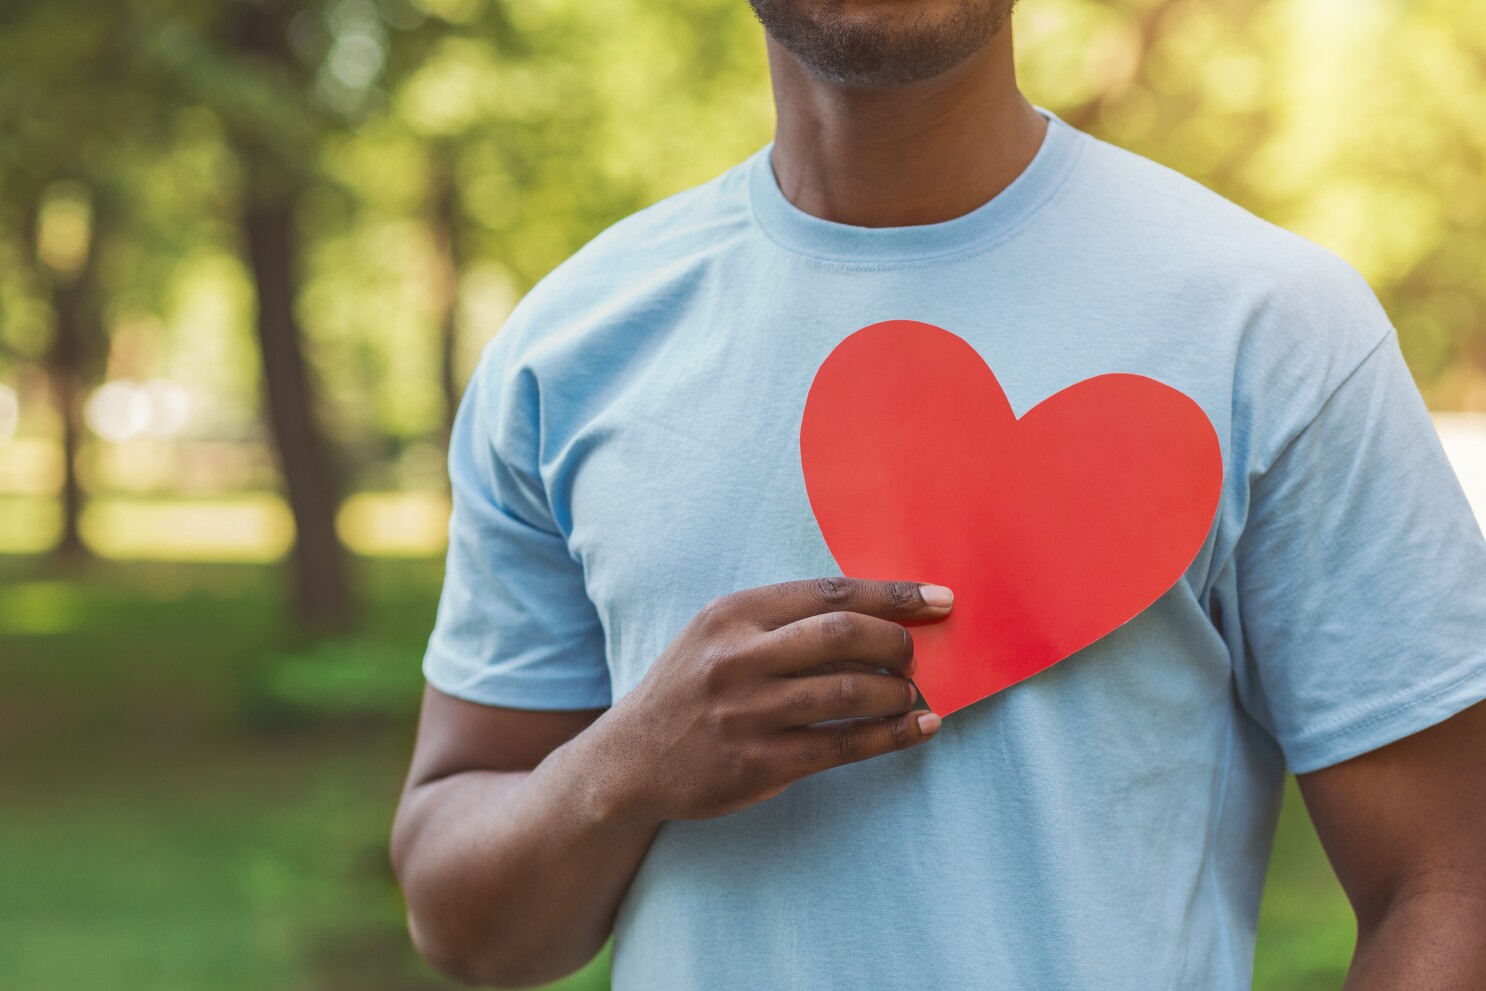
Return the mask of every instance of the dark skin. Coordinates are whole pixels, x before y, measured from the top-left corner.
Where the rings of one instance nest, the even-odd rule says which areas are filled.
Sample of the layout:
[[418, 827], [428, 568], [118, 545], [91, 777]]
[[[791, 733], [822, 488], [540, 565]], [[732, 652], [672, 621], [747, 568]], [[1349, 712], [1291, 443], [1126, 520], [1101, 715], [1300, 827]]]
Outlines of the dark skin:
[[[416, 947], [436, 968], [463, 982], [512, 987], [546, 982], [575, 970], [597, 953], [611, 932], [615, 911], [662, 822], [724, 815], [777, 794], [805, 775], [928, 742], [938, 718], [913, 706], [911, 640], [899, 621], [931, 621], [950, 612], [914, 580], [892, 583], [823, 579], [749, 590], [716, 600], [683, 630], [634, 689], [607, 711], [533, 712], [475, 705], [426, 689], [413, 763], [394, 827], [392, 853]], [[905, 33], [943, 27], [930, 50], [971, 37], [976, 16], [1001, 25], [1010, 1], [756, 0], [766, 26], [778, 119], [772, 163], [784, 193], [802, 210], [836, 222], [873, 227], [937, 223], [964, 214], [1003, 190], [1034, 156], [1046, 125], [1016, 87], [1009, 26], [990, 31], [949, 65], [930, 64]], [[1418, 734], [1339, 765], [1299, 777], [1305, 802], [1358, 919], [1358, 939], [1346, 991], [1486, 988], [1486, 704], [1481, 704]], [[791, 36], [769, 18], [789, 15], [808, 42], [813, 21], [835, 19], [838, 36], [868, 41], [833, 52], [774, 38]], [[888, 58], [862, 61], [862, 50]]]
[[1345, 991], [1458, 991], [1486, 986], [1486, 703], [1480, 703], [1433, 727], [1375, 751], [1298, 779], [1311, 819], [1357, 918], [1358, 936]]
[[939, 717], [914, 707], [912, 639], [900, 621], [942, 619], [952, 609], [949, 590], [907, 582], [872, 582], [830, 578], [749, 589], [714, 600], [677, 636], [634, 690], [605, 712], [540, 713], [485, 707], [426, 690], [413, 764], [394, 828], [392, 860], [407, 899], [413, 942], [428, 961], [446, 974], [469, 983], [522, 986], [548, 981], [577, 969], [600, 949], [611, 930], [616, 907], [663, 821], [721, 816], [774, 796], [805, 775], [922, 744], [938, 730]]
[[942, 222], [972, 211], [1008, 186], [1031, 161], [1042, 141], [1047, 123], [1017, 88], [1013, 67], [1009, 24], [963, 61], [939, 76], [904, 84], [846, 87], [822, 79], [770, 38], [767, 47], [777, 115], [772, 163], [782, 191], [799, 209], [830, 221], [867, 227], [909, 226]]

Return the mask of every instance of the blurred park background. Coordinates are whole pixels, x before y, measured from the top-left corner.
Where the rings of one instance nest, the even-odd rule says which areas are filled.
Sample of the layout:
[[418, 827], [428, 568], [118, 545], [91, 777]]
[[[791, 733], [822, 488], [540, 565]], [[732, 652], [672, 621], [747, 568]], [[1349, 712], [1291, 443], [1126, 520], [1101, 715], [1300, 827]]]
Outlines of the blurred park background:
[[[0, 902], [0, 984], [9, 989], [408, 989], [445, 987], [410, 952], [384, 850], [421, 682], [418, 666], [439, 586], [447, 508], [442, 453], [449, 416], [476, 355], [526, 288], [611, 221], [731, 166], [770, 138], [772, 117], [761, 36], [743, 0], [5, 0], [0, 3]], [[1024, 0], [1016, 25], [1026, 92], [1074, 124], [1167, 164], [1347, 257], [1379, 291], [1469, 492], [1486, 509], [1486, 1], [1473, 0]], [[1350, 915], [1291, 789], [1267, 891], [1256, 963], [1260, 991], [1338, 988], [1353, 937]], [[603, 960], [563, 986], [604, 988]]]

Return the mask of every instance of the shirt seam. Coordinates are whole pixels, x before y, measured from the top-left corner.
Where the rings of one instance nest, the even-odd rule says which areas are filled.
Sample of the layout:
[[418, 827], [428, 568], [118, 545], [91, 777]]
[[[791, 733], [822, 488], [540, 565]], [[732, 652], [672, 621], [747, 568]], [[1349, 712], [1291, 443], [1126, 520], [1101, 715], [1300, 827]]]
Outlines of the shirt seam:
[[[1418, 688], [1406, 688], [1389, 696], [1383, 701], [1363, 710], [1363, 718], [1350, 715], [1301, 734], [1289, 742], [1289, 747], [1295, 749], [1316, 747], [1387, 721], [1413, 708], [1434, 700], [1485, 674], [1486, 654], [1475, 654], [1465, 664], [1465, 670], [1438, 687], [1414, 697], [1408, 697]], [[1409, 699], [1401, 704], [1395, 704], [1401, 699]]]
[[448, 696], [478, 704], [539, 711], [556, 711], [607, 707], [613, 704], [613, 687], [600, 671], [587, 676], [574, 673], [537, 678], [513, 677], [507, 672], [492, 676], [488, 671], [475, 678], [449, 678], [425, 665], [423, 671], [425, 683]]
[[458, 654], [437, 646], [430, 646], [425, 651], [425, 657], [428, 662], [442, 662], [462, 666], [471, 666], [481, 670], [481, 679], [493, 677], [493, 680], [527, 681], [532, 682], [545, 681], [582, 680], [598, 677], [601, 669], [595, 668], [593, 672], [565, 672], [547, 673], [535, 676], [517, 675], [513, 677], [511, 672], [491, 673], [489, 666], [495, 658], [487, 656], [474, 661], [464, 659]]
[[[1342, 390], [1397, 332], [1391, 323], [1384, 333], [1332, 389], [1298, 429], [1280, 445], [1274, 455], [1263, 460], [1263, 468], [1258, 477], [1267, 476], [1290, 450], [1307, 432]], [[1204, 601], [1210, 596], [1218, 578], [1232, 560], [1247, 528], [1252, 512], [1252, 499], [1244, 510], [1244, 519], [1238, 525], [1238, 533], [1227, 545], [1220, 560], [1215, 553], [1204, 582], [1202, 594]], [[1224, 525], [1221, 502], [1215, 517], [1215, 547], [1220, 545]], [[1250, 475], [1249, 489], [1253, 489], [1255, 476]], [[1227, 499], [1226, 490], [1222, 498]], [[1225, 472], [1229, 466], [1225, 463]]]
[[1070, 180], [1082, 165], [1089, 138], [1084, 132], [1072, 129], [1076, 146], [1071, 152], [1062, 174], [1036, 202], [1027, 209], [1025, 216], [1001, 232], [954, 249], [931, 255], [898, 258], [894, 260], [877, 262], [816, 253], [787, 244], [760, 219], [751, 181], [747, 193], [750, 225], [779, 250], [823, 268], [865, 272], [895, 271], [926, 267], [969, 259], [990, 251], [1017, 236], [1061, 195]]
[[1266, 459], [1264, 471], [1260, 474], [1266, 474], [1274, 468], [1297, 442], [1305, 435], [1342, 391], [1387, 343], [1396, 337], [1396, 329], [1390, 323], [1380, 338], [1374, 342], [1357, 362], [1329, 392], [1301, 427], [1278, 448], [1272, 457]]

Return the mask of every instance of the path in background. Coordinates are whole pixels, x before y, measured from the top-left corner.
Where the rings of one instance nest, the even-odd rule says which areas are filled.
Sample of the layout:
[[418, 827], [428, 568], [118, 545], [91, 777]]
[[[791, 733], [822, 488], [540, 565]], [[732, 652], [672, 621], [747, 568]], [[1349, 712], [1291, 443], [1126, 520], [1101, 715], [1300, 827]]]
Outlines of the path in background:
[[[121, 492], [100, 495], [88, 501], [81, 522], [84, 539], [98, 555], [116, 560], [270, 563], [281, 559], [293, 542], [293, 522], [281, 496], [272, 492], [242, 492], [187, 496]], [[392, 491], [355, 493], [344, 502], [337, 518], [338, 535], [353, 553], [373, 557], [433, 557], [441, 554], [445, 544], [449, 506], [444, 492]], [[53, 546], [60, 532], [55, 444], [31, 438], [0, 445], [0, 555], [36, 554]], [[1440, 413], [1434, 418], [1447, 452], [1480, 520], [1486, 521], [1486, 413]]]

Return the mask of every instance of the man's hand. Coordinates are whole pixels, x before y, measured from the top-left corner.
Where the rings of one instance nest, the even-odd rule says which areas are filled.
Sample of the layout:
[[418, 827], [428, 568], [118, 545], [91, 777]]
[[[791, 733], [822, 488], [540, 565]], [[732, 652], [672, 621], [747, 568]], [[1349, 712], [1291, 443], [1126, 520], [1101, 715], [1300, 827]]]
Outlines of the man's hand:
[[512, 986], [551, 981], [587, 962], [608, 937], [617, 906], [663, 820], [719, 816], [775, 795], [806, 774], [913, 746], [934, 735], [940, 719], [926, 710], [914, 710], [912, 639], [901, 623], [933, 622], [950, 614], [950, 591], [920, 584], [828, 578], [749, 589], [713, 601], [678, 634], [635, 689], [609, 711], [535, 712], [472, 704], [427, 688], [413, 762], [394, 828], [392, 860], [408, 902], [410, 931], [421, 953], [441, 971], [466, 982]]
[[713, 600], [679, 633], [636, 688], [592, 727], [607, 740], [606, 751], [632, 772], [615, 778], [610, 813], [653, 820], [709, 818], [737, 810], [774, 795], [805, 775], [914, 746], [933, 736], [940, 718], [927, 710], [913, 710], [913, 641], [901, 621], [943, 619], [950, 611], [953, 593], [941, 587], [910, 582], [822, 578], [750, 589]]

